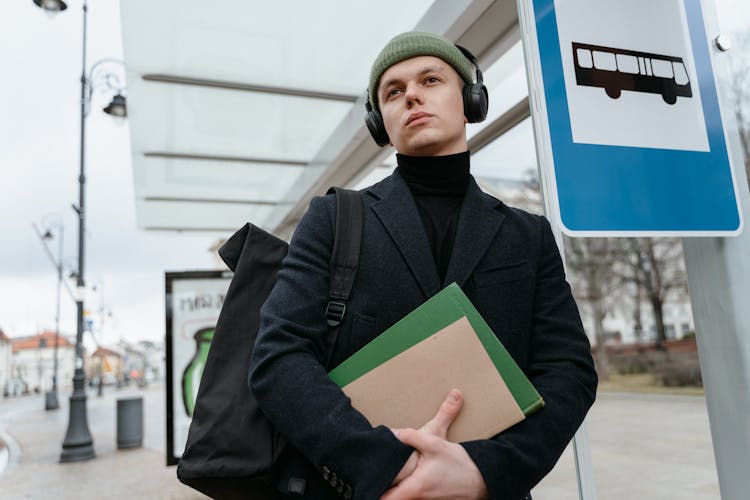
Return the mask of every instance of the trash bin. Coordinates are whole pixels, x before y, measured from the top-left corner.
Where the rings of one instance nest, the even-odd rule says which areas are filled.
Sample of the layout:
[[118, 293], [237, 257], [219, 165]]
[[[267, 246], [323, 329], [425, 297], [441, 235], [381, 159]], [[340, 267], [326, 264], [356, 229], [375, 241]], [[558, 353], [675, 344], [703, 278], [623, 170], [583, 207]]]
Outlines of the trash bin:
[[143, 397], [134, 397], [132, 398], [123, 398], [117, 400], [117, 445], [118, 449], [123, 449], [141, 447], [143, 439]]
[[59, 409], [59, 405], [58, 401], [57, 392], [55, 391], [47, 391], [45, 394], [45, 410]]

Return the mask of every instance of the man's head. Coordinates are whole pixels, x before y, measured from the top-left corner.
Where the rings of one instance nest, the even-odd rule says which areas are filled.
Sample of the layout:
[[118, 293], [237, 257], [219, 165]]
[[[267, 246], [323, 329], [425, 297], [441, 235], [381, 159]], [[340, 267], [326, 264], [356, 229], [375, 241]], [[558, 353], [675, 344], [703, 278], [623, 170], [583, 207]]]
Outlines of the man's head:
[[[481, 73], [477, 71], [479, 83], [473, 84], [472, 64], [463, 51], [445, 38], [430, 33], [408, 32], [394, 37], [379, 54], [372, 66], [368, 91], [370, 111], [366, 120], [376, 142], [383, 144], [392, 143], [400, 153], [418, 156], [427, 156], [457, 153], [467, 150], [465, 132], [466, 114], [473, 121], [481, 121], [486, 113], [486, 90], [481, 83]], [[472, 104], [465, 110], [465, 99]]]

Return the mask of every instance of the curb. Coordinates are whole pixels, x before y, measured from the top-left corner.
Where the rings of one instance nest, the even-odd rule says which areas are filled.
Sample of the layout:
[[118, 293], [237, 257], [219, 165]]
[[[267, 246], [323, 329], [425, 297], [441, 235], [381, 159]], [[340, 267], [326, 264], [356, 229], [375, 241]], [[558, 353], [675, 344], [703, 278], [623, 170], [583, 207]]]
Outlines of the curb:
[[19, 463], [22, 455], [21, 448], [15, 439], [3, 429], [0, 429], [0, 477], [6, 473], [12, 471]]

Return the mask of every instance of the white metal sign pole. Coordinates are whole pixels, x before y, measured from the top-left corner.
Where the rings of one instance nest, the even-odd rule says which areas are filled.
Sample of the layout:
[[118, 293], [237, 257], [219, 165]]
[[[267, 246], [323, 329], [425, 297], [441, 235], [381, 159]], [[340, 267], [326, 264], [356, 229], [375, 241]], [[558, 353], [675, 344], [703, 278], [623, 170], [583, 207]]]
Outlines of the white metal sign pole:
[[[545, 213], [550, 222], [554, 236], [565, 266], [565, 261], [561, 225], [556, 203], [553, 198], [555, 189], [547, 184], [550, 176], [544, 174], [543, 169], [552, 169], [551, 146], [545, 138], [547, 134], [541, 133], [541, 127], [547, 126], [544, 101], [537, 89], [541, 88], [541, 79], [533, 62], [536, 58], [538, 50], [534, 20], [532, 0], [517, 0], [518, 12], [526, 63], [527, 80], [529, 85], [529, 99], [533, 123], [539, 170], [539, 177]], [[576, 433], [572, 441], [579, 495], [579, 500], [596, 500], [595, 482], [589, 444], [586, 422], [584, 421]]]
[[[746, 499], [750, 490], [750, 383], [750, 266], [750, 232], [746, 228], [740, 236], [727, 238], [684, 238], [683, 242], [701, 367], [721, 494], [723, 500], [737, 500]], [[750, 198], [737, 126], [731, 109], [725, 106], [722, 115], [730, 146], [744, 221], [750, 220]], [[715, 8], [712, 1], [703, 1], [707, 34], [711, 44], [712, 57], [716, 75], [728, 75], [727, 60], [728, 54], [722, 54], [713, 42], [719, 34]]]

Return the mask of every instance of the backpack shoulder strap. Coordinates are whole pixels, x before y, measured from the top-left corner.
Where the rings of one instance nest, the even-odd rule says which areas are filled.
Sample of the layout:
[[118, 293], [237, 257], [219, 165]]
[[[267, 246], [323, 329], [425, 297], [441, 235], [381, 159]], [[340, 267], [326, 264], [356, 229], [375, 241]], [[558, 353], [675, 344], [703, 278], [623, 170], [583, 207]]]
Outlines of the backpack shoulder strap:
[[335, 233], [330, 265], [330, 277], [329, 300], [326, 310], [326, 318], [329, 326], [330, 336], [326, 358], [326, 366], [328, 366], [338, 334], [339, 327], [345, 314], [347, 304], [358, 268], [363, 225], [363, 208], [361, 196], [357, 191], [349, 190], [338, 187], [333, 187], [328, 190], [328, 194], [335, 192], [337, 201]]

